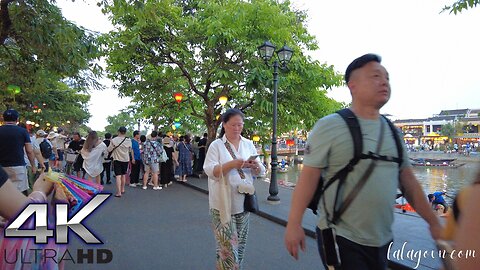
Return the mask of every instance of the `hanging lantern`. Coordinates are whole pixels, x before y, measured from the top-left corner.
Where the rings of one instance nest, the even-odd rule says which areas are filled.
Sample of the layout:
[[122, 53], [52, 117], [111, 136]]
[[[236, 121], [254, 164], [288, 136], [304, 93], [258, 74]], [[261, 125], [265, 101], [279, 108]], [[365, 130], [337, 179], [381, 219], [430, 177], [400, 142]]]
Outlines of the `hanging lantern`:
[[286, 140], [287, 147], [288, 146], [290, 147], [293, 146], [295, 143], [294, 139], [290, 139]]
[[179, 105], [180, 103], [181, 102], [183, 98], [183, 94], [178, 92], [174, 94], [174, 98]]
[[221, 105], [221, 106], [225, 106], [226, 102], [227, 104], [228, 98], [227, 96], [221, 96], [220, 98], [219, 96], [219, 101]]
[[252, 138], [253, 141], [255, 142], [259, 142], [260, 140], [260, 136], [256, 135], [255, 134]]
[[180, 128], [181, 124], [180, 122], [175, 122], [174, 125], [177, 129]]
[[172, 130], [176, 130], [176, 126], [174, 125], [171, 126]]
[[19, 94], [21, 91], [20, 87], [16, 85], [8, 85], [7, 88], [7, 90], [15, 94]]

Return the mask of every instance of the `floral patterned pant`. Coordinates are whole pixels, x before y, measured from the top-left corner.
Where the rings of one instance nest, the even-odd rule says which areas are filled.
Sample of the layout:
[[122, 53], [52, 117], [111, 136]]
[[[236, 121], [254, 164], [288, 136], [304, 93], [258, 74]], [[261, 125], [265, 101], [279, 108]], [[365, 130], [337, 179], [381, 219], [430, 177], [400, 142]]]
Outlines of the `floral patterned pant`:
[[229, 224], [225, 225], [221, 225], [219, 211], [215, 209], [210, 210], [212, 217], [212, 226], [214, 231], [216, 242], [216, 270], [223, 270], [242, 269], [242, 265], [249, 228], [249, 212], [245, 212], [238, 214], [232, 215], [232, 218]]

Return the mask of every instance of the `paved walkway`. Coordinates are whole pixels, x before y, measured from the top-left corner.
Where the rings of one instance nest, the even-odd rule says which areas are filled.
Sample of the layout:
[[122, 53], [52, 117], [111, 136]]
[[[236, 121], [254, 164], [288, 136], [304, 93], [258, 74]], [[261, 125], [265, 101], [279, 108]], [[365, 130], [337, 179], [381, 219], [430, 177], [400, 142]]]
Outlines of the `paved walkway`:
[[[113, 254], [113, 261], [107, 264], [76, 264], [68, 263], [65, 269], [214, 269], [215, 243], [210, 225], [210, 218], [208, 214], [207, 179], [189, 178], [186, 184], [175, 183], [168, 188], [158, 191], [126, 187], [126, 192], [122, 198], [112, 197], [84, 223], [100, 237], [106, 244], [92, 247], [84, 244], [72, 235], [69, 250], [93, 248], [110, 249]], [[292, 260], [283, 245], [284, 225], [288, 215], [292, 188], [279, 187], [281, 203], [273, 206], [267, 202], [268, 190], [268, 183], [261, 181], [255, 183], [261, 211], [258, 215], [251, 214], [250, 233], [246, 250], [245, 269], [321, 269], [315, 241], [312, 237], [307, 237], [307, 249], [305, 253], [301, 253], [299, 261]], [[395, 215], [394, 232], [394, 243], [389, 254], [392, 258], [395, 250], [400, 250], [405, 243], [403, 259], [390, 258], [396, 262], [390, 266], [396, 269], [416, 267], [418, 258], [407, 259], [407, 251], [411, 249], [415, 251], [436, 250], [428, 230], [427, 224], [418, 216], [399, 213]], [[307, 210], [304, 218], [303, 225], [308, 235], [313, 235], [317, 217]], [[440, 260], [421, 257], [417, 269], [440, 269]], [[113, 192], [113, 185], [106, 185], [105, 192]]]
[[[74, 269], [128, 269], [203, 270], [215, 268], [215, 243], [208, 210], [208, 196], [182, 184], [176, 183], [165, 189], [158, 191], [126, 187], [126, 192], [122, 198], [116, 198], [112, 196], [84, 222], [105, 244], [96, 246], [84, 244], [71, 232], [69, 250], [74, 252], [78, 249], [110, 249], [113, 254], [113, 261], [107, 264], [75, 264], [68, 262], [65, 268], [69, 270]], [[287, 270], [296, 269], [318, 269], [319, 260], [314, 239], [307, 238], [307, 252], [303, 254], [298, 262], [291, 258], [284, 247], [283, 243], [284, 227], [257, 215], [251, 215], [250, 233], [247, 245], [244, 269], [283, 269]], [[106, 185], [105, 192], [113, 192], [113, 185]]]

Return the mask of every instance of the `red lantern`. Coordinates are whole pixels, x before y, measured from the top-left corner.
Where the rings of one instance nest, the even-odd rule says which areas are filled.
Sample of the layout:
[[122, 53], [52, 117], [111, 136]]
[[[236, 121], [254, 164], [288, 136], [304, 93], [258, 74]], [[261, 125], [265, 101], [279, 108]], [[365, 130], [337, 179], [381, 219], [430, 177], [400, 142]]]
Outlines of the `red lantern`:
[[174, 96], [175, 99], [178, 104], [182, 101], [183, 97], [184, 96], [180, 93], [175, 93]]
[[292, 147], [295, 143], [294, 139], [287, 139], [286, 142], [287, 146], [291, 147], [291, 145]]

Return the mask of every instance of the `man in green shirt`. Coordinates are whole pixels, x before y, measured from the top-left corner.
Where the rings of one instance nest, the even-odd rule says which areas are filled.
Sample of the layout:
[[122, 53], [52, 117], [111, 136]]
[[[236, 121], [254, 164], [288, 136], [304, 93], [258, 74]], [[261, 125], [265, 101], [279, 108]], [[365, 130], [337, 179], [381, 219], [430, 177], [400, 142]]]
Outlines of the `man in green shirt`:
[[[331, 218], [337, 193], [337, 185], [339, 181], [335, 181], [325, 192], [319, 204], [319, 219], [317, 234], [321, 235], [321, 231], [330, 228], [336, 232], [336, 240], [343, 270], [386, 269], [388, 244], [393, 240], [392, 226], [393, 220], [393, 204], [399, 183], [403, 189], [405, 197], [415, 209], [429, 224], [432, 236], [435, 240], [440, 236], [442, 227], [427, 201], [424, 193], [413, 173], [403, 144], [403, 161], [400, 169], [397, 163], [378, 160], [371, 174], [350, 205], [336, 222], [332, 222]], [[305, 250], [305, 237], [301, 222], [306, 208], [314, 194], [321, 174], [327, 180], [348, 164], [353, 155], [353, 142], [347, 125], [340, 115], [334, 114], [322, 118], [318, 121], [309, 136], [305, 153], [304, 165], [292, 198], [292, 203], [285, 236], [285, 244], [292, 257], [298, 258], [298, 247]], [[363, 153], [371, 152], [390, 157], [399, 157], [392, 132], [378, 111], [388, 102], [391, 92], [388, 73], [381, 63], [380, 57], [373, 54], [367, 54], [356, 59], [346, 68], [345, 79], [352, 96], [352, 105], [350, 109], [358, 119], [362, 133], [363, 145]], [[341, 188], [338, 200], [342, 203], [362, 178], [373, 159], [361, 159], [347, 177]], [[381, 147], [377, 152], [380, 132], [383, 132]], [[319, 248], [325, 243], [319, 236]], [[321, 254], [325, 266], [325, 257]]]

